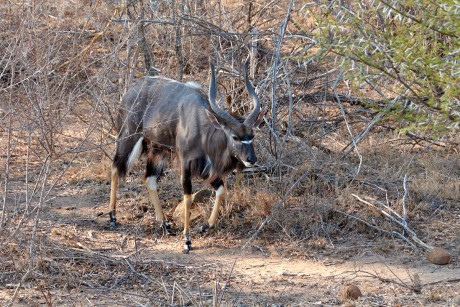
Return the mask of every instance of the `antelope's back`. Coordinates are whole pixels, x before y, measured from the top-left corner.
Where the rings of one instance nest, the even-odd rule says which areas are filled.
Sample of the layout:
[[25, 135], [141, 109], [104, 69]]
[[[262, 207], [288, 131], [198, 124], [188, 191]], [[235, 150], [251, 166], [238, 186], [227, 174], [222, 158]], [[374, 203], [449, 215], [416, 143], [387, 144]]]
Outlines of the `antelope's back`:
[[205, 93], [195, 84], [188, 84], [169, 79], [156, 77], [143, 77], [137, 81], [127, 93], [123, 97], [120, 108], [117, 123], [117, 128], [120, 134], [142, 134], [147, 138], [157, 144], [172, 147], [176, 146], [176, 138], [179, 130], [186, 134], [193, 135], [199, 134], [200, 126], [200, 122], [208, 121], [205, 111], [209, 106]]

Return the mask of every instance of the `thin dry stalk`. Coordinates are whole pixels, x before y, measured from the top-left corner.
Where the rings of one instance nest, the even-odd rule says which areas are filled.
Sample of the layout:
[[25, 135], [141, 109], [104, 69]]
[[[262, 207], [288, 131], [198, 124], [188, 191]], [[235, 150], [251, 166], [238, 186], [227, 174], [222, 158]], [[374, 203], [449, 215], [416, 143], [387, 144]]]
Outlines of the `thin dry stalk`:
[[344, 107], [336, 90], [339, 81], [342, 80], [343, 72], [341, 69], [332, 87], [335, 96], [339, 104], [345, 124], [346, 124], [347, 130], [352, 140], [353, 144], [353, 148], [354, 148], [356, 153], [359, 158], [359, 164], [355, 174], [351, 181], [351, 182], [355, 180], [355, 178], [359, 175], [363, 161], [363, 158], [359, 150], [358, 151], [356, 140], [354, 136], [349, 123], [347, 117], [346, 111]]
[[[409, 241], [411, 240], [429, 251], [434, 248], [420, 240], [414, 231], [407, 226], [406, 200], [408, 191], [407, 184], [407, 175], [404, 176], [404, 180], [403, 213], [403, 217], [399, 214], [393, 209], [388, 205], [384, 203], [371, 198], [367, 197], [370, 201], [365, 200], [354, 194], [351, 195], [363, 203], [374, 208], [378, 210], [386, 217], [393, 222], [397, 224], [403, 228], [403, 232], [392, 231], [391, 233], [399, 237], [409, 243], [413, 248], [415, 245]], [[404, 231], [409, 234], [409, 238], [405, 237]], [[377, 205], [370, 202], [371, 201], [375, 202]]]

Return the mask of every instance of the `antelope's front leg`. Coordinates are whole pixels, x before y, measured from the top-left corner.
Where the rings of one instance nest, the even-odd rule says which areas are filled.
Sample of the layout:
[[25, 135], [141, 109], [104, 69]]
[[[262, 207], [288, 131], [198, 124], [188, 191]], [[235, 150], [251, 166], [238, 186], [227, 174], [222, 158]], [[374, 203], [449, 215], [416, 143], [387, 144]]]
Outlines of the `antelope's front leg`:
[[118, 224], [116, 220], [116, 199], [118, 186], [118, 182], [119, 176], [117, 168], [114, 166], [112, 166], [111, 175], [111, 184], [110, 203], [109, 208], [110, 226], [115, 228]]
[[199, 232], [203, 233], [207, 231], [208, 229], [213, 228], [216, 226], [218, 214], [221, 206], [222, 200], [224, 199], [225, 195], [225, 189], [223, 181], [219, 179], [211, 183], [216, 192], [216, 196], [212, 212], [209, 219], [208, 218], [208, 223], [207, 223], [199, 228]]
[[191, 249], [192, 249], [190, 235], [190, 210], [192, 203], [192, 199], [191, 194], [192, 190], [191, 179], [191, 174], [189, 170], [184, 170], [182, 176], [182, 182], [184, 193], [184, 206], [185, 210], [184, 215], [184, 237], [185, 241], [183, 253], [188, 254]]

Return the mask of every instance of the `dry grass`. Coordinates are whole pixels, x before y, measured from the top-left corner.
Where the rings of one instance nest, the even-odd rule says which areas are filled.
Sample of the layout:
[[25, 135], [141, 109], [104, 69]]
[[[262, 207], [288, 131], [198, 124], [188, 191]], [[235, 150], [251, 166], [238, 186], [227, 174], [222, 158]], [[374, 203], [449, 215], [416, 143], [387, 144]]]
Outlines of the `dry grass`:
[[[107, 217], [111, 159], [114, 149], [113, 119], [119, 98], [133, 78], [143, 74], [143, 62], [135, 43], [136, 26], [112, 21], [114, 7], [101, 1], [86, 5], [70, 2], [41, 1], [21, 4], [1, 4], [0, 45], [6, 51], [0, 61], [0, 200], [0, 304], [20, 306], [41, 304], [52, 305], [233, 305], [278, 304], [309, 305], [313, 304], [354, 306], [369, 305], [457, 305], [459, 292], [458, 281], [425, 285], [418, 294], [396, 284], [377, 280], [359, 282], [365, 295], [357, 302], [341, 302], [339, 285], [345, 281], [336, 275], [308, 277], [298, 273], [292, 275], [263, 270], [272, 260], [307, 261], [332, 267], [368, 256], [394, 259], [399, 264], [423, 257], [423, 251], [416, 252], [407, 243], [388, 233], [402, 230], [378, 210], [358, 201], [352, 194], [369, 197], [387, 204], [402, 215], [404, 175], [408, 177], [407, 220], [410, 227], [427, 243], [447, 249], [454, 257], [449, 269], [457, 270], [460, 241], [460, 159], [458, 155], [459, 135], [446, 136], [440, 145], [395, 133], [391, 122], [381, 122], [358, 146], [359, 151], [344, 155], [343, 150], [351, 140], [338, 105], [326, 99], [311, 99], [309, 94], [329, 89], [331, 75], [315, 79], [330, 69], [331, 63], [312, 62], [307, 73], [299, 70], [291, 76], [295, 84], [292, 110], [294, 119], [290, 124], [287, 83], [280, 82], [277, 115], [279, 142], [275, 141], [268, 125], [262, 126], [256, 137], [258, 158], [267, 170], [259, 173], [233, 174], [227, 180], [228, 196], [220, 213], [218, 228], [205, 235], [192, 234], [198, 247], [195, 254], [185, 259], [179, 253], [182, 238], [165, 236], [156, 223], [142, 179], [144, 165], [140, 163], [119, 189], [119, 216], [122, 227], [109, 230]], [[207, 54], [218, 55], [221, 67], [221, 89], [238, 114], [246, 109], [241, 83], [233, 76], [246, 52], [247, 39], [243, 36], [209, 36], [209, 24], [184, 29], [184, 79], [207, 83]], [[271, 41], [271, 27], [285, 16], [283, 6], [273, 5], [253, 16], [267, 34], [263, 35], [256, 82], [265, 86], [261, 96], [264, 104], [270, 104], [269, 78], [265, 75], [269, 68], [275, 42]], [[153, 41], [157, 67], [167, 76], [176, 77], [175, 39], [173, 27], [153, 24], [148, 38]], [[230, 32], [245, 29], [247, 7], [235, 1], [224, 1], [229, 13], [220, 21], [217, 7], [207, 4], [203, 20], [211, 20]], [[179, 176], [176, 171], [169, 171], [162, 180], [160, 194], [167, 214], [171, 217], [182, 196]], [[361, 132], [368, 123], [370, 113], [361, 107], [346, 104], [353, 133]], [[194, 229], [206, 221], [211, 209], [212, 196], [197, 203], [199, 215], [193, 224]], [[268, 221], [246, 250], [241, 250], [263, 222]], [[210, 188], [197, 181], [194, 190]], [[171, 12], [166, 7], [156, 13], [166, 16]], [[283, 48], [288, 49], [297, 42], [289, 41]], [[254, 8], [261, 9], [265, 4], [254, 2]], [[255, 263], [259, 255], [266, 263]], [[233, 268], [242, 263], [246, 264], [238, 271]]]

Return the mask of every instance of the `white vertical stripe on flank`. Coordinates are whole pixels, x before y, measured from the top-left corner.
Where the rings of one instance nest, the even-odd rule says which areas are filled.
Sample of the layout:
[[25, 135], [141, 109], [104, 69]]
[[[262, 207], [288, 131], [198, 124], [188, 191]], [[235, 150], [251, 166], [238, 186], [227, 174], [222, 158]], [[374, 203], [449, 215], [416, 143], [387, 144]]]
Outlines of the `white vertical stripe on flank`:
[[127, 163], [127, 173], [131, 170], [135, 163], [139, 158], [141, 155], [142, 151], [142, 147], [143, 137], [141, 137], [137, 142], [134, 147], [132, 151], [129, 155]]

